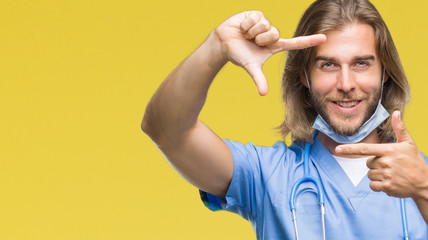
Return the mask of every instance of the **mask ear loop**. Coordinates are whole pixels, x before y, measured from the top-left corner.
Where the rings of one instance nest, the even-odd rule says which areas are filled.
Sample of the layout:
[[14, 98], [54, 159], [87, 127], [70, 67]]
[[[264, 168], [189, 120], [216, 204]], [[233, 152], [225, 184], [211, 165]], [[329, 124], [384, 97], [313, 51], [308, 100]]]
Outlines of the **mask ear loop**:
[[379, 100], [379, 104], [381, 104], [382, 99], [383, 95], [384, 79], [385, 73], [385, 69], [382, 65], [381, 83], [381, 91]]
[[382, 65], [382, 76], [380, 78], [380, 92], [379, 103], [377, 104], [382, 104], [383, 90], [383, 85], [385, 81], [384, 82], [385, 74], [385, 69]]
[[306, 70], [304, 70], [305, 75], [308, 86], [309, 92], [311, 90], [311, 86], [309, 80]]

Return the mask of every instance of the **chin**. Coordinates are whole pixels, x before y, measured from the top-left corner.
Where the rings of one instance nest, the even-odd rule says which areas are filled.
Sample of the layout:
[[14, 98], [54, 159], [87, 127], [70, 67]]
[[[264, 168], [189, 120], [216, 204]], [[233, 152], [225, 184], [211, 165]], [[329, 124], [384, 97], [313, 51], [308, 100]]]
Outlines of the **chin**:
[[357, 133], [360, 128], [361, 128], [362, 124], [362, 122], [361, 121], [353, 122], [346, 121], [338, 123], [333, 123], [331, 127], [337, 133], [344, 136], [351, 136]]

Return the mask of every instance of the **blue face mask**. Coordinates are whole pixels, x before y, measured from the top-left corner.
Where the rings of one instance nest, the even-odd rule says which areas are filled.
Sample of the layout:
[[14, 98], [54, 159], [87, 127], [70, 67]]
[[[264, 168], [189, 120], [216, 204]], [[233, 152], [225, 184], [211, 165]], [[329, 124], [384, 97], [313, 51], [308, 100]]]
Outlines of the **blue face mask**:
[[346, 144], [351, 143], [356, 143], [361, 141], [365, 138], [372, 132], [389, 117], [389, 114], [382, 105], [381, 103], [383, 88], [384, 70], [383, 68], [381, 79], [381, 88], [382, 86], [380, 98], [376, 109], [372, 116], [362, 125], [358, 132], [351, 136], [346, 136], [340, 135], [333, 131], [331, 128], [320, 115], [318, 115], [313, 125], [313, 128], [318, 130], [322, 132], [329, 137], [338, 143]]
[[329, 137], [338, 143], [346, 144], [351, 143], [356, 143], [361, 141], [365, 138], [372, 132], [389, 117], [389, 113], [385, 109], [379, 101], [378, 105], [375, 111], [371, 117], [363, 124], [357, 133], [351, 136], [346, 136], [340, 135], [333, 131], [330, 127], [320, 115], [318, 115], [313, 125], [313, 128], [318, 130], [322, 132]]

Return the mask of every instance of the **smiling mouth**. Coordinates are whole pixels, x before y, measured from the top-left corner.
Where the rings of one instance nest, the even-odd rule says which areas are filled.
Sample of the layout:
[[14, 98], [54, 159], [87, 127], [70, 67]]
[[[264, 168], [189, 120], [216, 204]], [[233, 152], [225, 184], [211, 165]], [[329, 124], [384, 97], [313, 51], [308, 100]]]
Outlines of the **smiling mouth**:
[[354, 100], [350, 101], [334, 101], [332, 102], [339, 106], [345, 108], [351, 108], [357, 105], [361, 100]]

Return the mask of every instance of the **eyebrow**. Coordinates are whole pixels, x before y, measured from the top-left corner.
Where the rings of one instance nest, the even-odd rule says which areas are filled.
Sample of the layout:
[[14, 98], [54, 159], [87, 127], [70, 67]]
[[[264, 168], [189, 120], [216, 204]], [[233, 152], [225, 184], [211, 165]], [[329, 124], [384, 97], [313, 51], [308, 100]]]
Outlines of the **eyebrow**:
[[367, 55], [369, 56], [358, 56], [354, 58], [354, 61], [365, 60], [370, 60], [374, 61], [375, 60], [375, 56], [371, 55]]
[[[337, 62], [337, 58], [333, 57], [321, 56], [316, 56], [315, 58], [315, 62], [320, 61], [326, 61]], [[364, 56], [358, 56], [354, 57], [353, 61], [369, 60], [373, 61], [375, 60], [375, 56], [373, 55], [366, 55]]]
[[320, 56], [316, 56], [315, 58], [315, 62], [322, 61], [329, 61], [336, 62], [337, 60], [336, 58], [332, 57]]

